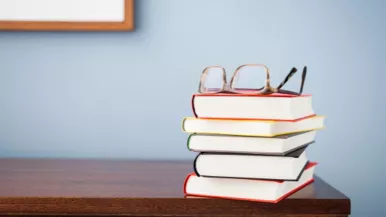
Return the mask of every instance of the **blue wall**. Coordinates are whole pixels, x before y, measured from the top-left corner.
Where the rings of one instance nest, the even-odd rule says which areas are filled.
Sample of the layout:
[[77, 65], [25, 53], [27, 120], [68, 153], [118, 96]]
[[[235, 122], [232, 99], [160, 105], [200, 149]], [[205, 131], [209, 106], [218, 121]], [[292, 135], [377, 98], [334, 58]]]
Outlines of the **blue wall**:
[[[320, 163], [317, 174], [352, 198], [353, 216], [379, 216], [386, 214], [383, 207], [386, 189], [385, 166], [385, 104], [386, 28], [385, 1], [333, 0], [325, 1], [290, 0], [284, 1], [231, 0], [191, 1], [169, 0], [139, 0], [137, 4], [137, 30], [129, 33], [20, 33], [0, 32], [0, 157], [80, 157], [166, 159], [192, 159], [194, 155], [186, 150], [186, 135], [180, 131], [180, 124], [183, 117], [192, 115], [190, 108], [190, 97], [197, 89], [200, 72], [206, 65], [219, 64], [227, 68], [229, 74], [239, 65], [245, 63], [263, 63], [269, 66], [273, 74], [272, 81], [278, 83], [291, 67], [309, 66], [305, 91], [314, 95], [313, 107], [318, 114], [327, 115], [326, 129], [317, 133], [317, 142], [308, 151], [309, 158]], [[295, 78], [290, 85], [298, 85]]]

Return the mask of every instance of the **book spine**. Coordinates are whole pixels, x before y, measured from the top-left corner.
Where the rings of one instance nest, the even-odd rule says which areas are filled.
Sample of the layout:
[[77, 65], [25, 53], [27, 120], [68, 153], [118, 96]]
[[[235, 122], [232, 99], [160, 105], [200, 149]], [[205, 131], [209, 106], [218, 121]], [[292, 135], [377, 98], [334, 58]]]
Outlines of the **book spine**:
[[183, 119], [181, 123], [181, 130], [184, 132], [186, 132], [185, 127], [185, 122], [187, 118], [186, 117], [184, 118]]
[[191, 177], [192, 176], [195, 174], [191, 173], [189, 174], [187, 174], [189, 175], [185, 178], [183, 186], [183, 191], [185, 195], [187, 195], [187, 191], [186, 190], [187, 184], [189, 180]]
[[197, 96], [193, 95], [192, 94], [191, 104], [192, 110], [194, 117], [198, 118], [198, 116], [196, 112], [195, 106], [195, 102], [193, 101], [195, 101], [195, 97]]
[[193, 169], [195, 173], [198, 177], [200, 177], [200, 173], [199, 175], [196, 164], [198, 159], [202, 154], [203, 153], [199, 153], [194, 160], [193, 165]]
[[190, 147], [190, 143], [191, 139], [195, 134], [190, 134], [187, 140], [187, 148], [189, 151], [193, 151]]

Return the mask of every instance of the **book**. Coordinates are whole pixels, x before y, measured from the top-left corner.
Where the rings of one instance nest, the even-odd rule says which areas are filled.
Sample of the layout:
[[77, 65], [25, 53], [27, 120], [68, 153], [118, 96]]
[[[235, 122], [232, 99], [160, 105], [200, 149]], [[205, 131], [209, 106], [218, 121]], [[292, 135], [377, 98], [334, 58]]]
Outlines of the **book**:
[[315, 142], [316, 131], [308, 131], [305, 132], [283, 135], [270, 138], [263, 137], [245, 136], [212, 135], [210, 134], [190, 134], [187, 142], [188, 150], [195, 152], [231, 153], [245, 153], [254, 154], [277, 155], [281, 156], [291, 152], [301, 147], [310, 145]]
[[304, 147], [294, 151], [284, 156], [273, 156], [261, 155], [225, 153], [201, 153], [196, 156], [193, 165], [195, 172], [198, 176], [211, 177], [233, 178], [254, 179], [281, 180], [289, 180], [293, 181], [299, 179], [300, 176], [308, 162], [308, 161], [305, 149], [308, 147]]
[[308, 131], [317, 130], [324, 128], [324, 116], [314, 116], [302, 119], [294, 121], [283, 121], [243, 120], [210, 119], [206, 119], [191, 117], [187, 117], [183, 119], [182, 124], [182, 131], [189, 133], [211, 134], [226, 135], [253, 136], [268, 137], [273, 137], [281, 135], [289, 134]]
[[193, 94], [192, 99], [192, 108], [195, 117], [200, 118], [234, 119], [284, 120], [296, 120], [307, 117], [314, 116], [315, 114], [312, 107], [312, 95], [300, 95], [300, 96], [276, 93], [268, 95], [248, 94], [228, 94], [224, 93], [208, 94], [204, 94]]
[[216, 198], [224, 199], [243, 200], [272, 203], [277, 203], [303, 188], [307, 186], [314, 181], [314, 171], [317, 164], [316, 162], [310, 162], [305, 169], [298, 181], [273, 181], [250, 179], [215, 178], [205, 177], [200, 177], [193, 173], [189, 174], [186, 178], [184, 184], [184, 192], [185, 196]]

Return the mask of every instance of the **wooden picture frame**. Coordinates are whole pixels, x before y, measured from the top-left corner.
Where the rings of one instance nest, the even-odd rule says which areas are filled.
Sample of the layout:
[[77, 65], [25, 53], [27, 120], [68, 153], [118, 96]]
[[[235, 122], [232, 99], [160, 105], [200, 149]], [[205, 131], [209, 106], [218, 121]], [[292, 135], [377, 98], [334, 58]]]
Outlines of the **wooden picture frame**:
[[[7, 0], [9, 9], [8, 10], [3, 6], [3, 11], [0, 10], [0, 31], [131, 31], [135, 29], [134, 20], [134, 0], [97, 0], [99, 1], [94, 0], [94, 7], [98, 1], [99, 3], [99, 8], [97, 9], [90, 6], [91, 4], [85, 5], [87, 1], [89, 4], [92, 0], [78, 0], [78, 2], [66, 0], [55, 0], [63, 4], [68, 4], [67, 11], [59, 6], [53, 6], [51, 1], [50, 3], [53, 10], [49, 11], [49, 8], [37, 8], [40, 6], [34, 6], [34, 12], [28, 11], [28, 7], [23, 7], [22, 2], [28, 3], [30, 7], [34, 0]], [[115, 2], [114, 10], [107, 7], [103, 7], [103, 4], [114, 4], [111, 2]], [[83, 1], [82, 9], [74, 10], [75, 4], [78, 4]], [[16, 6], [22, 8], [19, 10], [13, 10], [18, 17], [10, 12], [10, 9], [15, 8]], [[42, 4], [53, 0], [35, 0], [35, 2]], [[41, 21], [35, 17], [40, 16], [39, 9], [43, 12]], [[75, 19], [76, 16], [81, 17], [85, 17], [78, 20]], [[100, 13], [102, 10], [106, 10], [104, 15]], [[54, 10], [61, 10], [60, 13], [55, 12]], [[62, 19], [67, 16], [68, 20], [64, 20]], [[27, 13], [32, 14], [32, 15], [28, 17]], [[25, 16], [29, 19], [23, 20]], [[0, 0], [4, 4], [5, 0]], [[1, 17], [1, 11], [3, 13], [3, 17]], [[102, 20], [103, 15], [106, 20]], [[6, 16], [12, 18], [3, 18]], [[92, 7], [87, 9], [86, 6]], [[50, 21], [52, 17], [56, 17]], [[56, 14], [62, 14], [60, 16]]]

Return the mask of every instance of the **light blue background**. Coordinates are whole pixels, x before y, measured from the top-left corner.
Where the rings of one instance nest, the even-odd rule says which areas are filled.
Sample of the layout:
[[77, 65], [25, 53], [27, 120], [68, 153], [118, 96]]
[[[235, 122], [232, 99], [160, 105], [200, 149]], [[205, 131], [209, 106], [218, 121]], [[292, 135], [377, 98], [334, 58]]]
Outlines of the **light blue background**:
[[[265, 63], [271, 68], [273, 83], [278, 84], [291, 67], [309, 66], [305, 92], [314, 94], [313, 107], [318, 114], [327, 115], [326, 124], [327, 128], [317, 134], [317, 141], [308, 151], [309, 159], [319, 162], [317, 174], [351, 198], [353, 216], [385, 216], [385, 163], [385, 118], [386, 14], [386, 1], [335, 0], [323, 1], [292, 0], [272, 1], [242, 0], [194, 0], [189, 1], [173, 0], [138, 0], [136, 8], [136, 31], [126, 33], [94, 33], [78, 32], [58, 33], [0, 32], [0, 157], [83, 157], [145, 159], [192, 159], [194, 155], [186, 150], [186, 135], [180, 131], [182, 117], [192, 115], [189, 96], [197, 90], [201, 70], [208, 65], [219, 64], [227, 68], [229, 75], [241, 63]], [[296, 87], [300, 72], [290, 85]]]

